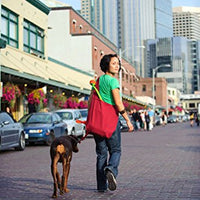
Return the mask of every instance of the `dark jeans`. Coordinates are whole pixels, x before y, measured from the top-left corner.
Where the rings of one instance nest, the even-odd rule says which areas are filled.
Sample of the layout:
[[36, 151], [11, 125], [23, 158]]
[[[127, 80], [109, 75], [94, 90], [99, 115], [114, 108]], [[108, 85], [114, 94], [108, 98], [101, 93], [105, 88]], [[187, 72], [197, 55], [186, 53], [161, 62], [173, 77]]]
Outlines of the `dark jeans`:
[[[105, 173], [105, 170], [108, 169], [112, 172], [115, 177], [118, 175], [118, 167], [120, 162], [121, 152], [121, 137], [120, 124], [118, 120], [118, 122], [117, 127], [111, 138], [107, 139], [94, 134], [94, 138], [96, 143], [96, 151], [97, 157], [96, 170], [97, 186], [97, 190], [106, 190], [107, 188], [107, 181]], [[108, 157], [108, 151], [109, 153], [109, 160]]]

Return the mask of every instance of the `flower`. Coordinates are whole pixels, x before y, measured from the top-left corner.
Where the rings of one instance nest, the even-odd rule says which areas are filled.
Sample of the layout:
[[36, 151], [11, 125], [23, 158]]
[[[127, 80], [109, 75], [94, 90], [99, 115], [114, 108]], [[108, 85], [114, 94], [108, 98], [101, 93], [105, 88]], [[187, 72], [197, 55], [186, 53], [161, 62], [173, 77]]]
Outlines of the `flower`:
[[96, 81], [94, 80], [90, 80], [90, 85], [96, 85]]
[[64, 105], [67, 100], [67, 98], [61, 94], [57, 93], [59, 94], [54, 94], [53, 99], [53, 103], [55, 107], [60, 108], [64, 108]]
[[32, 104], [36, 104], [35, 105], [40, 107], [41, 110], [42, 107], [46, 107], [48, 102], [48, 101], [45, 96], [45, 94], [42, 88], [37, 89], [33, 90], [31, 93], [30, 92], [27, 98], [28, 102], [28, 103]]
[[78, 107], [78, 108], [83, 109], [84, 108], [88, 108], [88, 101], [80, 101]]
[[3, 101], [5, 101], [9, 103], [12, 109], [13, 107], [14, 109], [15, 102], [16, 104], [16, 100], [19, 96], [20, 98], [21, 92], [18, 86], [13, 84], [9, 82], [3, 87]]

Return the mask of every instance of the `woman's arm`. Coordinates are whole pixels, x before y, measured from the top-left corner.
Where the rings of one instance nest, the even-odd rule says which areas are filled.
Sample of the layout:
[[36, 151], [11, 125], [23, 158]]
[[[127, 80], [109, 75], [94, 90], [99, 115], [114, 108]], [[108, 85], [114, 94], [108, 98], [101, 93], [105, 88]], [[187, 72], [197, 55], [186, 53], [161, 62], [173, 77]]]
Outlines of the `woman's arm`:
[[122, 101], [120, 96], [119, 89], [117, 88], [112, 90], [112, 94], [114, 99], [115, 104], [119, 112], [123, 117], [126, 121], [127, 124], [129, 128], [129, 131], [133, 131], [133, 126], [130, 120], [126, 111], [125, 112], [125, 108]]

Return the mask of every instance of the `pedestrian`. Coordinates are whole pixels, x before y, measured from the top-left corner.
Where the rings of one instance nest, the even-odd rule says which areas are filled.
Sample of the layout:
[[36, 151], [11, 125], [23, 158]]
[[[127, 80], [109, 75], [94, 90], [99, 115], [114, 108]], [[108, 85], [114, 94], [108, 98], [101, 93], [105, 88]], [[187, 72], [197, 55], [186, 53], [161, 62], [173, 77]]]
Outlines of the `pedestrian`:
[[140, 120], [141, 118], [140, 122], [141, 122], [140, 126], [145, 130], [146, 130], [146, 124], [144, 111], [141, 111], [140, 114]]
[[190, 112], [190, 126], [193, 127], [194, 121], [194, 112]]
[[154, 121], [154, 112], [149, 106], [148, 111], [148, 112], [150, 119], [149, 126], [149, 130], [152, 130], [153, 129]]
[[167, 123], [167, 116], [165, 112], [163, 110], [161, 117], [162, 121], [162, 125], [165, 126]]
[[200, 114], [196, 113], [195, 116], [195, 120], [198, 127], [200, 123]]
[[10, 115], [13, 120], [16, 121], [13, 116], [11, 109], [8, 105], [6, 108], [6, 112]]
[[150, 130], [149, 127], [150, 121], [150, 117], [148, 113], [148, 111], [143, 112], [145, 113], [145, 118], [146, 126], [146, 130], [149, 131]]
[[[96, 151], [97, 157], [96, 168], [97, 188], [98, 192], [105, 192], [108, 188], [111, 190], [115, 190], [117, 186], [116, 183], [116, 178], [118, 174], [118, 167], [120, 162], [121, 152], [121, 138], [120, 123], [118, 119], [118, 123], [116, 129], [110, 138], [102, 137], [94, 133], [94, 138], [96, 145]], [[133, 126], [126, 112], [120, 96], [119, 88], [120, 88], [118, 80], [114, 77], [119, 73], [120, 67], [120, 62], [118, 56], [115, 54], [107, 54], [109, 55], [104, 55], [100, 62], [100, 68], [105, 74], [99, 77], [99, 92], [101, 96], [103, 101], [112, 105], [115, 105], [117, 109], [124, 119], [125, 119], [130, 131], [133, 131]], [[93, 91], [92, 90], [89, 100], [89, 108], [90, 110], [90, 105], [92, 98]], [[109, 152], [109, 158], [107, 157]]]
[[134, 129], [135, 131], [140, 130], [140, 121], [139, 123], [140, 118], [139, 114], [135, 108], [134, 108], [132, 113], [132, 117]]

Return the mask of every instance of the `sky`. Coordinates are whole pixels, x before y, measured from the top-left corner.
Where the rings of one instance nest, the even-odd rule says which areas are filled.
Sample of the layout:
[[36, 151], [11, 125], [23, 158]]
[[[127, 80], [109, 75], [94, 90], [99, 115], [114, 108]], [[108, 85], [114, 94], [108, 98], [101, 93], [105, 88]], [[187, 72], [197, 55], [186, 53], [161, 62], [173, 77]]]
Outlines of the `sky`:
[[[172, 0], [172, 7], [186, 6], [195, 7], [200, 7], [200, 0]], [[60, 1], [72, 6], [75, 9], [80, 9], [81, 7], [81, 0], [58, 0], [56, 1]]]

